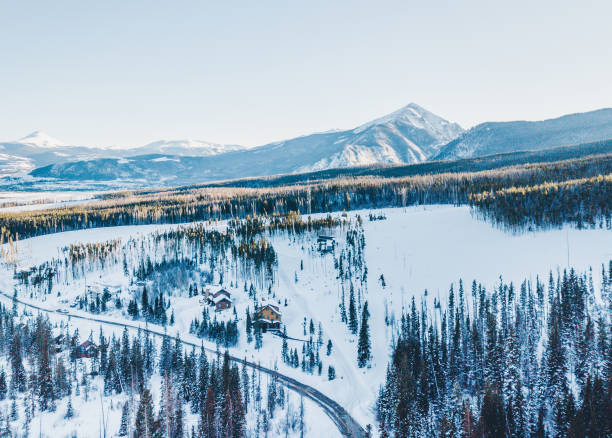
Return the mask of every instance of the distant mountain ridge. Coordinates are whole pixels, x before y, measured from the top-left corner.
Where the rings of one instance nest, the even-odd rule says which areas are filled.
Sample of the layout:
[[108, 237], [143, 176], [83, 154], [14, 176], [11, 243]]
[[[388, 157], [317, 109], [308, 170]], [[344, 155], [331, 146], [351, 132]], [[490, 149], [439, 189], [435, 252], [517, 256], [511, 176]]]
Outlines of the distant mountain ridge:
[[55, 163], [35, 170], [31, 174], [38, 177], [52, 178], [109, 180], [123, 178], [141, 179], [176, 183], [240, 177], [311, 171], [331, 168], [382, 163], [416, 163], [424, 161], [439, 150], [437, 149], [463, 132], [461, 127], [434, 114], [412, 103], [383, 117], [349, 130], [333, 131], [312, 134], [248, 149], [237, 147], [225, 147], [216, 154], [202, 155], [175, 152], [169, 144], [161, 142], [130, 150], [119, 157], [64, 163]]
[[18, 140], [6, 142], [0, 142], [0, 176], [7, 176], [27, 173], [37, 168], [80, 161], [89, 161], [99, 159], [121, 158], [149, 154], [161, 154], [183, 156], [207, 156], [245, 149], [244, 147], [235, 145], [225, 145], [197, 140], [162, 140], [142, 146], [124, 149], [69, 145], [52, 137], [41, 131], [34, 132]]
[[131, 148], [124, 150], [124, 155], [128, 156], [132, 156], [148, 154], [162, 154], [184, 156], [208, 156], [247, 149], [243, 146], [237, 145], [230, 145], [214, 143], [199, 140], [185, 139], [183, 140], [163, 140], [150, 143], [140, 147]]
[[440, 149], [440, 152], [432, 159], [449, 159], [468, 158], [505, 152], [525, 150], [536, 150], [558, 146], [579, 144], [608, 139], [612, 139], [612, 108], [605, 108], [595, 111], [566, 115], [561, 117], [539, 121], [488, 122], [473, 127]]
[[[612, 139], [612, 109], [604, 109], [541, 121], [487, 122], [465, 131], [457, 124], [444, 119], [415, 104], [411, 103], [394, 112], [351, 129], [321, 132], [250, 148], [190, 140], [164, 140], [139, 147], [123, 150], [66, 146], [39, 133], [32, 136], [36, 141], [32, 143], [0, 143], [0, 170], [7, 169], [11, 172], [30, 170], [30, 177], [59, 181], [88, 181], [118, 185], [123, 181], [142, 186], [177, 185], [250, 177], [323, 171], [328, 169], [387, 164], [406, 164], [437, 160], [450, 160], [526, 150], [537, 150], [560, 146], [581, 144]], [[22, 156], [17, 153], [16, 147], [21, 148]], [[31, 171], [33, 161], [38, 165]]]

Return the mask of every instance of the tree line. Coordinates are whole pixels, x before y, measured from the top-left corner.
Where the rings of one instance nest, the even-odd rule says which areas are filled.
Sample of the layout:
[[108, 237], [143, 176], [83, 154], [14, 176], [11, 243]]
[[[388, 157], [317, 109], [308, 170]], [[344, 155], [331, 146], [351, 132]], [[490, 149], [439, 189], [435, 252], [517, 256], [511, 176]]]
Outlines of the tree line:
[[[0, 214], [0, 241], [7, 242], [42, 234], [95, 227], [160, 223], [172, 223], [226, 219], [238, 217], [284, 215], [294, 212], [327, 212], [361, 208], [374, 208], [432, 203], [467, 204], [471, 195], [514, 187], [535, 186], [540, 184], [612, 174], [612, 153], [557, 161], [509, 166], [497, 169], [472, 172], [456, 172], [383, 178], [370, 176], [354, 178], [343, 178], [283, 187], [248, 188], [238, 187], [208, 187], [185, 189], [170, 189], [155, 191], [118, 193], [109, 198], [88, 204], [50, 210], [6, 213]], [[584, 203], [591, 202], [586, 197]]]
[[570, 223], [579, 228], [601, 228], [612, 229], [612, 174], [584, 178], [558, 182], [549, 182], [533, 186], [513, 187], [470, 195], [469, 199], [470, 205], [476, 206], [483, 215], [504, 226], [515, 229], [559, 226], [565, 223]]

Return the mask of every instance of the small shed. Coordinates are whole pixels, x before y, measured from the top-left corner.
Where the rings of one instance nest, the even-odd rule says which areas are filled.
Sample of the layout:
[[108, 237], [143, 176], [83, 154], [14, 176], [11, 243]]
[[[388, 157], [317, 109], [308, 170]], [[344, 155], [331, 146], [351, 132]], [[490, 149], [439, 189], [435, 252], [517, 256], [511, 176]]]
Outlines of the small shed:
[[317, 241], [318, 250], [324, 252], [328, 251], [332, 251], [335, 247], [335, 240], [333, 237], [329, 236], [319, 235]]

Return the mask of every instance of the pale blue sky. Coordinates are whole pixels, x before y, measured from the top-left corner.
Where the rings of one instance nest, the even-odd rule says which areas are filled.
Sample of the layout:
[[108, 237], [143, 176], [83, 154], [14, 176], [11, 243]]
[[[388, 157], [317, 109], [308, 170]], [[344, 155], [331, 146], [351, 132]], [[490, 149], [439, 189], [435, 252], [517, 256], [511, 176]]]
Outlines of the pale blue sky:
[[612, 1], [371, 1], [228, 1], [18, 1], [0, 0], [0, 141], [19, 138], [38, 128], [67, 143], [134, 146], [160, 139], [194, 138], [218, 142], [255, 145], [331, 128], [349, 128], [392, 111], [412, 101], [465, 127], [489, 120], [539, 119], [612, 106]]

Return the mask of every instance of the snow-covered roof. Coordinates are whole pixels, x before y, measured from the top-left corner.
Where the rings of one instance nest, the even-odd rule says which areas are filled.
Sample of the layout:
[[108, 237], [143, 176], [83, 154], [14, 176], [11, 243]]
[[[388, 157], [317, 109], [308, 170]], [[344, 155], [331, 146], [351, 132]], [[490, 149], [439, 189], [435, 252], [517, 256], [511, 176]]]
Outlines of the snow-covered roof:
[[266, 308], [269, 308], [279, 315], [282, 315], [278, 305], [273, 304], [269, 303], [265, 303], [267, 304], [262, 304], [258, 311], [259, 312]]
[[214, 293], [213, 295], [215, 298], [221, 295], [224, 295], [228, 297], [228, 299], [231, 295], [230, 292], [229, 292], [225, 289], [221, 289]]
[[86, 348], [97, 348], [97, 346], [92, 341], [88, 340], [79, 345], [81, 346], [79, 347]]
[[231, 298], [228, 297], [224, 295], [221, 295], [213, 297], [213, 302], [216, 304], [224, 300], [229, 301], [230, 303], [232, 302]]
[[205, 284], [204, 290], [211, 294], [214, 294], [223, 289], [223, 288], [221, 285], [217, 284], [207, 284], [206, 286]]

